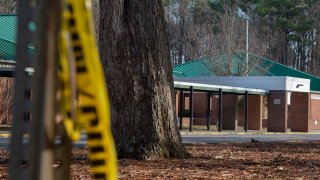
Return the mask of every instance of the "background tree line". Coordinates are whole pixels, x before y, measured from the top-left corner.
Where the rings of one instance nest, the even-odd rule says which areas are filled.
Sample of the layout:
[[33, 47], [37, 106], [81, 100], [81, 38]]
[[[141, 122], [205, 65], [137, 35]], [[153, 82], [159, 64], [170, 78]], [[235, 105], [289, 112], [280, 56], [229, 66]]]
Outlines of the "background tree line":
[[170, 44], [170, 54], [173, 65], [187, 61], [203, 57], [213, 57], [224, 52], [229, 58], [225, 59], [228, 61], [232, 53], [236, 51], [245, 51], [246, 39], [246, 19], [249, 18], [249, 52], [261, 56], [268, 58], [285, 65], [319, 76], [320, 56], [320, 43], [319, 45], [320, 31], [320, 1], [318, 0], [169, 0], [164, 2], [166, 11], [166, 19], [168, 23], [168, 28]]
[[[271, 59], [285, 65], [319, 76], [320, 74], [320, 17], [320, 0], [163, 0], [166, 12], [166, 17], [170, 46], [170, 55], [173, 65], [179, 64], [186, 61], [204, 57], [213, 57], [219, 54], [224, 53], [228, 55], [227, 61], [231, 61], [231, 54], [235, 51], [245, 51], [246, 33], [246, 18], [249, 18], [249, 52], [261, 56]], [[0, 13], [5, 14], [16, 13], [16, 0], [2, 0], [0, 3]], [[96, 22], [96, 28], [98, 31], [99, 17], [99, 0], [93, 0], [94, 10]]]

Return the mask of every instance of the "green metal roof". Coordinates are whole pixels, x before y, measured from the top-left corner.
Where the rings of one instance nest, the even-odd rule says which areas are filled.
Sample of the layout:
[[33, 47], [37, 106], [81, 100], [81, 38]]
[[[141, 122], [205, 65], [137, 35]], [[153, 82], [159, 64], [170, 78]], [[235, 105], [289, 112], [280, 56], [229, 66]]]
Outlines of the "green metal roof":
[[[249, 76], [288, 76], [309, 79], [311, 80], [310, 89], [312, 91], [320, 91], [320, 78], [312, 75], [292, 68], [275, 62], [269, 59], [264, 58], [257, 56], [253, 54], [249, 54], [249, 61], [253, 62], [252, 67], [248, 72]], [[173, 69], [173, 75], [176, 77], [199, 77], [218, 76], [222, 76], [216, 73], [221, 67], [221, 63], [225, 63], [225, 58], [222, 54], [218, 60], [214, 60], [204, 59], [190, 61], [186, 63], [177, 65]], [[245, 60], [246, 54], [242, 52], [238, 52], [233, 55], [231, 72], [232, 70], [232, 76], [235, 76], [239, 75], [239, 70], [245, 66]], [[219, 63], [220, 65], [215, 65]]]
[[[17, 24], [18, 18], [16, 15], [12, 14], [0, 14], [0, 59], [5, 60], [15, 60], [17, 39], [16, 40], [17, 34]], [[29, 47], [28, 45], [28, 52], [33, 53], [35, 49], [35, 48], [30, 45]], [[35, 25], [31, 23], [28, 28], [30, 28], [30, 30], [35, 30]]]
[[17, 20], [17, 16], [15, 15], [0, 15], [0, 59], [7, 60], [13, 60], [15, 59], [16, 45], [16, 32]]
[[213, 72], [211, 71], [210, 70], [211, 63], [206, 59], [202, 59], [200, 60], [196, 60], [190, 61], [186, 63], [175, 66], [173, 71], [173, 75], [176, 77], [196, 77], [209, 76], [213, 75]]

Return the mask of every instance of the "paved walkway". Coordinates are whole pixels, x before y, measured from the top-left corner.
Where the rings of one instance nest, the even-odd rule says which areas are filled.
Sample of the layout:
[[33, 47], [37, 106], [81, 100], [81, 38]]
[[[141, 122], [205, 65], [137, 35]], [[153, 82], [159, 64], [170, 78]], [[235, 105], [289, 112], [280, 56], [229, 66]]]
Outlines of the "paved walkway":
[[[181, 131], [183, 143], [187, 144], [212, 143], [236, 143], [256, 141], [261, 142], [283, 142], [306, 141], [320, 141], [320, 131], [308, 133], [277, 133], [257, 132], [253, 131], [247, 132], [239, 132], [229, 131], [219, 132], [197, 131], [191, 132], [185, 131]], [[0, 131], [0, 148], [8, 148], [10, 139], [10, 131]], [[75, 143], [74, 146], [79, 147], [84, 147], [86, 144], [86, 140], [87, 138], [85, 134], [83, 134], [81, 140]]]
[[309, 141], [320, 141], [320, 133], [265, 133], [225, 133], [217, 134], [219, 133], [209, 134], [204, 134], [198, 133], [194, 132], [196, 133], [182, 133], [183, 144], [184, 143], [235, 143], [256, 141], [261, 142], [278, 142]]

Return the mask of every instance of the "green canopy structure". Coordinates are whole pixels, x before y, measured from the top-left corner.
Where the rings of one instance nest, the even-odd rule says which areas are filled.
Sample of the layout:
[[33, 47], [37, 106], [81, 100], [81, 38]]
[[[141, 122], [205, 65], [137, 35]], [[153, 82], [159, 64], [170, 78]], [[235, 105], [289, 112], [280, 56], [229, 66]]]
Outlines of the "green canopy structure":
[[[313, 91], [320, 91], [320, 78], [315, 76], [292, 68], [278, 63], [266, 58], [260, 57], [253, 54], [249, 54], [249, 61], [248, 76], [288, 76], [307, 79], [311, 79], [310, 90]], [[202, 77], [217, 76], [221, 76], [221, 66], [226, 66], [227, 61], [225, 55], [221, 55], [216, 59], [212, 59], [206, 58], [195, 60], [189, 61], [183, 64], [176, 65], [173, 69], [173, 77]], [[231, 65], [230, 68], [231, 76], [239, 76], [245, 67], [246, 65], [245, 61], [246, 57], [246, 53], [242, 52], [236, 52], [232, 57]]]

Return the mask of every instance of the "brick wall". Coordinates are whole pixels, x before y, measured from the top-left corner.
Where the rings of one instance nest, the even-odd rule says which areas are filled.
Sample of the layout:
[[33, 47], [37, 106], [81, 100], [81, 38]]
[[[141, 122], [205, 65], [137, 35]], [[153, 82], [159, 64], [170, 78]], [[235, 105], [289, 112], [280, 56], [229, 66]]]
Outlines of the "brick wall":
[[248, 102], [248, 129], [251, 130], [262, 130], [262, 116], [263, 100], [263, 96], [259, 95], [249, 95]]
[[263, 128], [267, 128], [268, 124], [267, 121], [268, 123], [268, 119], [263, 118], [262, 121], [262, 126]]
[[[193, 95], [193, 106], [194, 116], [193, 125], [207, 125], [207, 116], [206, 112], [207, 104], [207, 93], [203, 93], [195, 92]], [[210, 109], [211, 113], [210, 118], [210, 124], [212, 125], [216, 125], [218, 117], [217, 113], [219, 108], [219, 98], [214, 98], [216, 97], [212, 96], [210, 101], [211, 105]], [[184, 110], [187, 111], [189, 110], [189, 93], [185, 93], [184, 101], [185, 107], [184, 105]], [[178, 118], [179, 116], [179, 106], [180, 92], [176, 92], [176, 114]], [[189, 117], [184, 117], [183, 120], [183, 126], [188, 127], [189, 127], [189, 121], [190, 121]]]
[[268, 127], [268, 132], [286, 132], [287, 130], [287, 115], [288, 117], [287, 108], [287, 92], [285, 91], [270, 91], [268, 102], [268, 123], [267, 121]]
[[223, 109], [222, 118], [222, 129], [225, 130], [237, 130], [237, 109], [238, 111], [237, 102], [237, 96], [235, 95], [223, 95], [223, 100], [222, 105]]
[[219, 115], [219, 96], [214, 96], [216, 95], [212, 96], [211, 97], [211, 106], [212, 110], [211, 111], [211, 115], [214, 119], [218, 119]]
[[310, 111], [309, 126], [309, 130], [320, 130], [320, 94], [311, 94], [310, 107], [311, 105]]
[[[199, 118], [194, 118], [193, 123], [193, 125], [198, 126], [206, 126], [207, 124], [207, 119], [206, 117], [201, 118], [197, 117]], [[189, 127], [189, 118], [183, 118], [183, 126], [185, 127]], [[217, 118], [212, 118], [211, 116], [210, 121], [210, 125], [216, 125], [218, 120]]]
[[[223, 130], [236, 130], [237, 110], [238, 110], [237, 105], [237, 96], [235, 95], [223, 95]], [[194, 117], [194, 125], [206, 125], [207, 120], [206, 115], [206, 102], [207, 94], [205, 93], [194, 93], [193, 99]], [[211, 118], [210, 124], [212, 125], [216, 125], [219, 115], [219, 97], [213, 96], [211, 96], [211, 111], [210, 120]], [[184, 125], [188, 125], [189, 121], [190, 120], [185, 118], [184, 117], [183, 122]], [[188, 108], [189, 104], [189, 97], [185, 97], [186, 102], [185, 103]]]
[[245, 107], [245, 100], [244, 95], [238, 95], [237, 98], [236, 102], [237, 104], [237, 114], [236, 118], [237, 126], [244, 126], [245, 122], [244, 123]]
[[207, 98], [207, 93], [194, 93], [193, 96], [193, 105], [194, 117], [206, 117], [206, 113], [207, 105], [206, 106]]
[[291, 128], [292, 133], [293, 132], [308, 132], [309, 128], [308, 129], [309, 116], [310, 108], [309, 110], [310, 102], [310, 94], [308, 93], [296, 92], [292, 92], [291, 95], [291, 101], [288, 112], [288, 128]]
[[[223, 130], [237, 130], [237, 126], [244, 126], [244, 111], [239, 111], [239, 99], [244, 97], [243, 96], [231, 95], [223, 95]], [[194, 125], [206, 125], [207, 121], [206, 112], [206, 103], [207, 93], [194, 93], [193, 95], [194, 121]], [[259, 129], [261, 122], [258, 120], [254, 120], [256, 116], [260, 116], [258, 109], [260, 109], [259, 102], [261, 96], [249, 95], [249, 110], [248, 108], [249, 114], [248, 116], [249, 120], [249, 129]], [[219, 114], [219, 97], [212, 94], [210, 102], [211, 104], [210, 125], [216, 125], [218, 120]], [[185, 106], [185, 110], [189, 110], [189, 93], [185, 93], [186, 97], [184, 99]], [[179, 100], [180, 94], [179, 91], [176, 95], [176, 106], [177, 110], [176, 114], [178, 118], [179, 110]], [[189, 126], [189, 117], [185, 117], [183, 120], [183, 126]]]
[[[248, 100], [248, 129], [251, 130], [262, 130], [262, 116], [263, 100], [263, 96], [257, 95], [249, 95]], [[238, 94], [237, 99], [237, 113], [236, 120], [238, 127], [241, 126], [243, 126], [244, 128], [245, 122], [245, 116], [244, 118], [245, 112], [245, 98], [243, 95], [239, 96]]]

